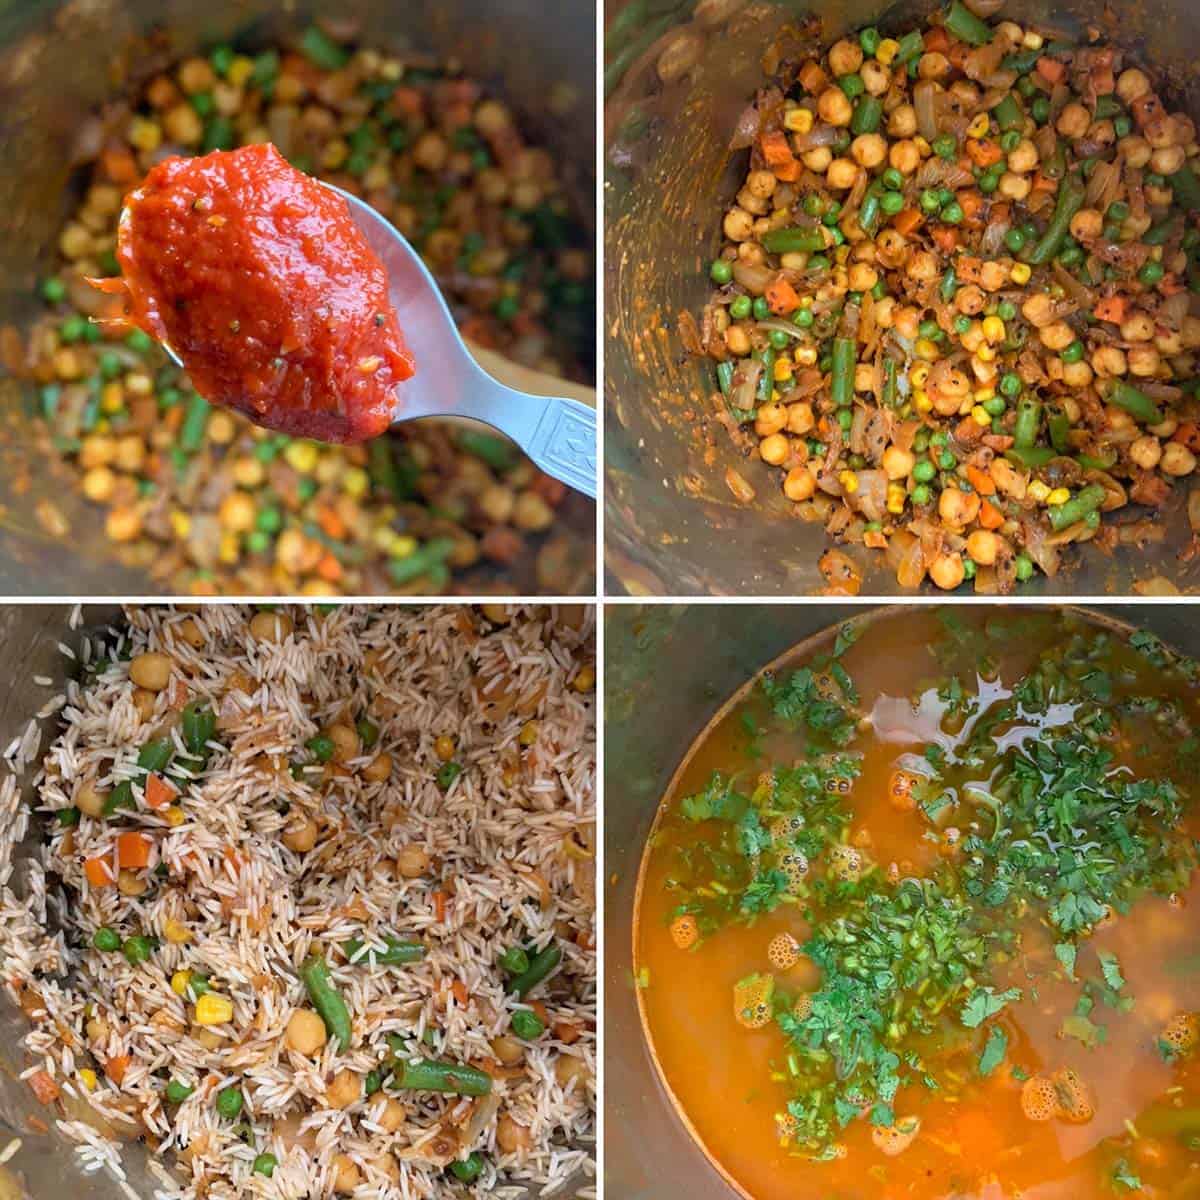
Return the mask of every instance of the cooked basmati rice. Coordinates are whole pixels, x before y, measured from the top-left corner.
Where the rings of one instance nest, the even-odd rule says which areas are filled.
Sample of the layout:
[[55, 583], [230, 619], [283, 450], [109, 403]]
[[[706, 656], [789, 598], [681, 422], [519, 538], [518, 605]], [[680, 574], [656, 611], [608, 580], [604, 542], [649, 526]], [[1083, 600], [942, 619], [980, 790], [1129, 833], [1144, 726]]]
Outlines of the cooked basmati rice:
[[[33, 781], [42, 813], [71, 809], [85, 780], [106, 794], [130, 779], [136, 808], [66, 826], [50, 816], [40, 857], [21, 863], [21, 898], [10, 885], [14, 852], [29, 824], [13, 775], [0, 783], [0, 947], [7, 988], [31, 1019], [29, 1076], [43, 1070], [61, 1090], [66, 1111], [58, 1129], [79, 1144], [84, 1166], [123, 1178], [122, 1139], [140, 1133], [155, 1150], [164, 1197], [324, 1196], [336, 1180], [358, 1179], [357, 1196], [412, 1200], [453, 1195], [551, 1195], [571, 1183], [585, 1197], [595, 1170], [594, 699], [577, 673], [595, 659], [591, 609], [428, 607], [341, 607], [280, 610], [296, 629], [281, 642], [252, 634], [252, 609], [212, 605], [186, 613], [166, 607], [129, 609], [127, 629], [62, 650], [86, 672], [47, 707], [62, 724]], [[492, 1093], [482, 1101], [427, 1092], [396, 1093], [407, 1107], [397, 1128], [381, 1092], [338, 1109], [325, 1103], [327, 1084], [345, 1068], [362, 1078], [388, 1058], [388, 1033], [401, 1033], [429, 1059], [471, 1064], [493, 1075]], [[151, 738], [171, 736], [177, 760], [187, 754], [179, 714], [190, 700], [208, 701], [218, 717], [208, 765], [181, 775], [181, 795], [164, 808], [150, 808], [136, 755]], [[354, 1037], [348, 1050], [331, 1038], [313, 1060], [285, 1047], [283, 1034], [295, 1009], [311, 1006], [297, 969], [319, 947], [350, 1010]], [[518, 1001], [496, 959], [511, 946], [535, 951], [553, 944], [563, 952], [561, 966], [527, 1000], [544, 1007], [545, 1035], [512, 1053], [510, 1022]], [[120, 887], [89, 885], [83, 861], [112, 856], [117, 833], [137, 830], [153, 839], [148, 867], [122, 875]], [[317, 733], [362, 719], [378, 727], [378, 743], [322, 767], [304, 746]], [[205, 971], [210, 989], [233, 1004], [232, 1022], [206, 1030], [195, 1024], [195, 993], [172, 990], [173, 974]], [[338, 947], [353, 937], [382, 950], [384, 935], [427, 943], [426, 958], [406, 967], [381, 967], [364, 951], [352, 965]], [[157, 695], [134, 688], [126, 660], [149, 650], [170, 655], [171, 683]], [[144, 963], [92, 947], [100, 927], [159, 939]], [[281, 837], [304, 813], [318, 821], [319, 840], [306, 854], [286, 849]], [[42, 731], [35, 720], [4, 754], [18, 770], [38, 757]], [[478, 1182], [466, 1186], [445, 1169], [476, 1150], [485, 1158]], [[219, 1116], [214, 1096], [231, 1085], [241, 1090], [244, 1106], [237, 1120]], [[373, 783], [362, 774], [377, 755], [391, 755], [390, 775]], [[460, 774], [437, 781], [447, 736]], [[177, 1107], [164, 1098], [171, 1079], [195, 1088]], [[251, 1171], [264, 1151], [279, 1159], [271, 1178]]]

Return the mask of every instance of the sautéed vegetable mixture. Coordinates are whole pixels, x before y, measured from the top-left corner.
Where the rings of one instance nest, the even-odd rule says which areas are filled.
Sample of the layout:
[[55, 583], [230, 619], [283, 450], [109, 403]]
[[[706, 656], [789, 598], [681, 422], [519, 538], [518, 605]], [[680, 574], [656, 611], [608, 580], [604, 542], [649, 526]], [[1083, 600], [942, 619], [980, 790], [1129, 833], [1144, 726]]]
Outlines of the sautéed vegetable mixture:
[[1200, 936], [1194, 917], [1199, 821], [1189, 787], [1200, 764], [1200, 664], [1178, 657], [1152, 634], [1121, 634], [1075, 614], [923, 611], [842, 626], [817, 654], [748, 684], [694, 748], [658, 815], [643, 863], [636, 934], [637, 978], [643, 1015], [659, 1068], [693, 1131], [724, 1174], [755, 1200], [810, 1195], [826, 1200], [1085, 1200], [1127, 1193], [1149, 1200], [1200, 1197]]
[[[1160, 84], [1111, 44], [1058, 42], [1008, 19], [989, 23], [970, 10], [996, 12], [994, 0], [955, 0], [947, 10], [894, 39], [870, 27], [814, 55], [806, 30], [786, 32], [766, 56], [777, 68], [739, 124], [733, 147], [750, 147], [749, 171], [722, 224], [723, 246], [708, 270], [715, 287], [699, 324], [683, 315], [685, 342], [717, 362], [721, 418], [747, 450], [781, 471], [782, 489], [802, 519], [821, 522], [837, 542], [883, 550], [900, 584], [1006, 591], [1038, 572], [1057, 574], [1066, 545], [1092, 540], [1102, 551], [1162, 539], [1162, 521], [1144, 510], [1182, 509], [1200, 448], [1195, 392], [1200, 280], [1196, 125], [1186, 114], [1168, 111]], [[831, 586], [854, 593], [861, 583], [860, 565], [834, 549], [820, 563]], [[726, 475], [736, 497], [747, 502], [754, 489], [735, 471]], [[1138, 504], [1119, 524], [1104, 518]]]

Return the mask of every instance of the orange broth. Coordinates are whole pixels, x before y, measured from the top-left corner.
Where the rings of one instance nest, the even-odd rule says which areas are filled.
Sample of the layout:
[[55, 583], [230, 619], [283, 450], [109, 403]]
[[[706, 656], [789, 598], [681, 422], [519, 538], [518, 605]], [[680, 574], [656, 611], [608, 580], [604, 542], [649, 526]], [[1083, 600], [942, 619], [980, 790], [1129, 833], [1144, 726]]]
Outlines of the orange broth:
[[[787, 1111], [790, 1041], [777, 1022], [747, 1030], [734, 1018], [733, 987], [746, 976], [772, 971], [765, 949], [775, 934], [789, 932], [803, 948], [822, 916], [812, 892], [751, 919], [724, 922], [685, 951], [672, 940], [671, 921], [706, 873], [696, 849], [716, 844], [722, 822], [685, 818], [681, 799], [702, 792], [715, 770], [751, 792], [764, 771], [801, 760], [812, 735], [776, 719], [758, 679], [736, 696], [691, 749], [660, 808], [643, 860], [635, 925], [635, 956], [643, 1021], [660, 1073], [687, 1124], [725, 1178], [752, 1200], [1096, 1200], [1128, 1195], [1144, 1200], [1200, 1198], [1200, 1063], [1190, 1051], [1174, 1054], [1158, 1044], [1167, 1022], [1200, 1009], [1200, 874], [1184, 866], [1170, 894], [1142, 894], [1122, 912], [1069, 938], [1051, 924], [1045, 905], [1009, 897], [1000, 926], [1016, 937], [1009, 946], [992, 946], [979, 979], [996, 990], [1019, 987], [1022, 995], [971, 1031], [962, 1025], [965, 988], [937, 1015], [935, 1032], [909, 1041], [940, 1086], [932, 1090], [907, 1065], [892, 1104], [895, 1118], [916, 1116], [921, 1126], [910, 1146], [893, 1158], [876, 1147], [867, 1113], [835, 1133], [831, 1161], [782, 1134], [777, 1115]], [[1110, 640], [1098, 663], [1111, 678], [1112, 703], [1134, 696], [1168, 697], [1200, 727], [1200, 688], [1178, 668], [1167, 672], [1116, 634], [1068, 613], [1045, 609], [1035, 613], [972, 607], [950, 616], [912, 609], [858, 623], [860, 636], [838, 659], [858, 691], [860, 724], [846, 751], [861, 754], [861, 771], [842, 800], [850, 814], [846, 836], [883, 877], [922, 877], [964, 862], [963, 839], [995, 829], [989, 810], [961, 802], [944, 817], [893, 807], [888, 781], [898, 767], [929, 771], [923, 752], [933, 742], [954, 758], [989, 707], [1005, 703], [1043, 655], [1054, 656], [1075, 632]], [[1200, 827], [1188, 790], [1200, 764], [1180, 729], [1139, 713], [1119, 720], [1113, 769], [1175, 782], [1183, 815], [1171, 823], [1170, 844], [1189, 848]], [[1025, 1078], [1073, 1068], [1089, 1090], [1095, 1113], [1087, 1120], [1030, 1120], [1021, 1109]], [[1083, 709], [1074, 700], [1000, 722], [990, 733], [996, 747], [1027, 745], [1074, 726]], [[1100, 954], [1113, 955], [1124, 984], [1094, 1001], [1087, 1018], [1105, 1040], [1096, 1045], [1064, 1029], [1089, 981], [1106, 980]], [[786, 994], [820, 991], [823, 971], [804, 954], [790, 971], [773, 972]], [[953, 676], [981, 703], [975, 717], [950, 716], [939, 690]], [[831, 633], [774, 667], [776, 681], [834, 645]], [[990, 1035], [1008, 1039], [1002, 1062], [981, 1076], [981, 1051]], [[971, 777], [988, 787], [995, 777], [967, 768], [942, 773], [959, 786]], [[1074, 980], [1054, 952], [1056, 943], [1075, 945]], [[812, 861], [806, 884], [829, 876], [828, 858]]]

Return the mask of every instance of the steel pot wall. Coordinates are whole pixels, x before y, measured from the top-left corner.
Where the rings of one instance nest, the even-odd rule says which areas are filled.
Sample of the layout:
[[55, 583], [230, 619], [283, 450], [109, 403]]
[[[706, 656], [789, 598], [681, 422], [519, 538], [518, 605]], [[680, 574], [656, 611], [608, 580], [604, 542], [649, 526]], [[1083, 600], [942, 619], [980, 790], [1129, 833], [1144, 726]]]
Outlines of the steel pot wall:
[[[127, 58], [136, 34], [162, 30], [164, 49], [173, 57], [237, 36], [252, 44], [305, 27], [314, 16], [359, 23], [365, 41], [382, 47], [411, 48], [459, 60], [473, 77], [495, 84], [562, 165], [580, 216], [591, 223], [594, 205], [594, 11], [590, 0], [572, 0], [548, 6], [533, 0], [418, 0], [401, 4], [380, 0], [301, 0], [295, 5], [249, 0], [6, 0], [0, 9], [0, 594], [85, 595], [143, 594], [152, 590], [143, 574], [117, 565], [104, 538], [102, 514], [78, 495], [75, 473], [32, 442], [32, 399], [2, 367], [23, 325], [37, 312], [34, 283], [53, 260], [57, 233], [75, 201], [76, 140], [86, 114], [114, 92], [114, 78], [140, 79], [151, 67]], [[51, 498], [71, 524], [67, 541], [49, 539], [36, 517], [37, 504]], [[569, 528], [589, 545], [594, 535], [594, 507], [579, 497], [569, 499]]]
[[[727, 149], [738, 116], [763, 80], [762, 53], [782, 24], [814, 12], [820, 16], [824, 43], [868, 22], [892, 29], [934, 7], [926, 0], [891, 5], [875, 0], [701, 0], [691, 21], [664, 31], [665, 12], [693, 9], [674, 0], [610, 0], [610, 25], [640, 3], [642, 42], [609, 61], [605, 112], [606, 554], [612, 587], [636, 594], [782, 596], [817, 592], [825, 585], [815, 565], [827, 542], [822, 528], [795, 520], [774, 471], [758, 460], [745, 460], [708, 412], [714, 387], [711, 365], [687, 357], [674, 329], [681, 310], [698, 312], [710, 290], [704, 266], [718, 250], [720, 219], [744, 177], [747, 152]], [[1136, 4], [1117, 1], [1116, 40], [1171, 75], [1170, 99], [1200, 116], [1200, 80], [1191, 66], [1200, 55], [1200, 7], [1192, 0], [1150, 0]], [[1175, 556], [1185, 540], [1186, 516], [1175, 513], [1176, 537], [1142, 554], [1120, 554], [1114, 561], [1085, 551], [1081, 569], [1027, 586], [1046, 593], [1081, 596], [1128, 592], [1133, 579], [1163, 574], [1188, 591], [1200, 589], [1200, 570], [1180, 568]], [[1004, 11], [1015, 20], [1042, 19], [1067, 32], [1101, 16], [1092, 0], [1010, 0]], [[900, 590], [879, 555], [860, 549], [854, 552], [866, 569], [863, 594], [886, 595]], [[757, 492], [750, 506], [735, 503], [724, 477], [727, 467], [735, 467]]]
[[[717, 1174], [676, 1116], [648, 1053], [633, 987], [632, 925], [635, 890], [645, 840], [667, 784], [689, 747], [726, 700], [764, 666], [791, 647], [846, 618], [867, 611], [862, 605], [610, 605], [605, 626], [605, 914], [604, 1025], [605, 1095], [605, 1195], [620, 1200], [736, 1200], [736, 1194]], [[1200, 630], [1193, 605], [1130, 605], [1086, 610], [1105, 619], [1147, 628], [1189, 655], [1200, 656]]]

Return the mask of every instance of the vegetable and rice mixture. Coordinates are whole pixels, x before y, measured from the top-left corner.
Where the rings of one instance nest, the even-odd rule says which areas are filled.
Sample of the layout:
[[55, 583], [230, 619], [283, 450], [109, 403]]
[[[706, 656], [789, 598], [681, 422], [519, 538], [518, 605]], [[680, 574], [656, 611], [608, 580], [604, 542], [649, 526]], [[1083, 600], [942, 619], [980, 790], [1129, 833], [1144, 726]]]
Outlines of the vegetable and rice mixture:
[[[995, 0], [955, 0], [927, 24], [891, 38], [870, 27], [813, 55], [809, 30], [787, 30], [767, 56], [775, 76], [739, 121], [733, 148], [750, 147], [749, 173], [723, 221], [724, 246], [708, 270], [716, 288], [698, 324], [686, 313], [681, 326], [689, 349], [716, 358], [720, 416], [740, 445], [780, 471], [783, 491], [804, 520], [821, 522], [838, 542], [882, 550], [901, 584], [1004, 591], [1040, 572], [1055, 575], [1067, 544], [1090, 541], [1102, 550], [1163, 539], [1163, 510], [1182, 509], [1200, 446], [1196, 351], [1200, 350], [1200, 186], [1195, 122], [1165, 107], [1161, 85], [1093, 31], [1084, 45], [1008, 21], [986, 22], [1002, 6]], [[820, 566], [833, 588], [857, 592], [862, 566], [840, 550], [829, 550]], [[733, 469], [726, 480], [739, 501], [753, 500], [752, 486]], [[1200, 531], [1200, 491], [1186, 501], [1193, 531]]]
[[28, 1084], [95, 1166], [119, 1167], [120, 1143], [138, 1137], [157, 1153], [151, 1165], [172, 1197], [363, 1195], [412, 1198], [465, 1194], [511, 1196], [590, 1186], [595, 1093], [594, 646], [591, 610], [567, 608], [371, 608], [326, 606], [255, 611], [234, 607], [128, 609], [128, 628], [83, 640], [82, 677], [66, 686], [57, 735], [36, 776], [36, 815], [20, 805], [15, 774], [3, 784], [0, 880], [33, 815], [45, 832], [29, 871], [28, 896], [0, 892], [0, 941], [5, 985], [30, 1018]]
[[[206, 56], [173, 61], [154, 43], [135, 56], [139, 70], [157, 64], [148, 81], [102, 109], [79, 135], [86, 184], [81, 203], [59, 236], [60, 265], [38, 286], [49, 311], [23, 348], [4, 343], [6, 366], [39, 385], [47, 454], [63, 456], [83, 497], [105, 508], [105, 531], [121, 561], [147, 570], [171, 593], [273, 595], [446, 593], [454, 576], [478, 564], [536, 580], [536, 591], [563, 595], [584, 591], [591, 557], [565, 529], [566, 489], [540, 472], [504, 438], [436, 422], [409, 424], [367, 447], [328, 447], [258, 429], [235, 413], [211, 408], [145, 334], [108, 335], [87, 318], [106, 315], [113, 302], [84, 283], [84, 276], [116, 276], [115, 231], [123, 197], [161, 158], [271, 141], [293, 165], [366, 199], [423, 253], [466, 336], [526, 365], [586, 381], [593, 342], [592, 264], [586, 234], [571, 217], [565, 179], [548, 151], [528, 142], [511, 110], [452, 65], [341, 44], [314, 26], [290, 47], [267, 48], [252, 56], [221, 45]], [[64, 518], [48, 505], [38, 513], [50, 533], [64, 533]]]

